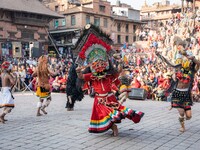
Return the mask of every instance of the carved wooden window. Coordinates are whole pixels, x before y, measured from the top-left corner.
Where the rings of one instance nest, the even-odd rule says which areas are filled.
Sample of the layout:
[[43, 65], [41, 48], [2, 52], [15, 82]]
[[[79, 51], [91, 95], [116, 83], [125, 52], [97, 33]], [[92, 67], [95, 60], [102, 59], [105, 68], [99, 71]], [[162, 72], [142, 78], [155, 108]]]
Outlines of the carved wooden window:
[[107, 18], [104, 18], [104, 27], [107, 28], [108, 26], [108, 22]]
[[59, 6], [55, 6], [55, 11], [58, 12], [59, 10]]
[[54, 21], [54, 28], [57, 28], [59, 26], [59, 22], [56, 18]]
[[100, 18], [99, 17], [95, 17], [94, 20], [94, 25], [96, 26], [100, 26]]
[[61, 11], [64, 11], [65, 10], [65, 6], [64, 3], [61, 7]]
[[129, 30], [129, 24], [126, 24], [126, 31], [128, 34]]
[[36, 15], [34, 14], [30, 14], [30, 18], [36, 18]]
[[128, 44], [129, 41], [129, 36], [126, 36], [125, 39]]
[[37, 15], [37, 19], [42, 19], [43, 18], [42, 15]]
[[120, 32], [121, 30], [121, 24], [119, 22], [117, 25], [117, 31]]
[[40, 34], [40, 38], [41, 40], [45, 40], [46, 34]]
[[136, 40], [136, 36], [134, 34], [133, 38], [133, 42], [137, 41]]
[[75, 15], [72, 15], [71, 18], [71, 24], [72, 26], [76, 25], [76, 20]]
[[86, 24], [89, 24], [90, 22], [90, 16], [88, 15], [86, 15]]
[[105, 6], [101, 5], [99, 5], [99, 11], [101, 12], [105, 12]]
[[117, 38], [117, 43], [120, 44], [121, 44], [121, 35], [118, 35]]
[[8, 32], [9, 34], [10, 39], [11, 38], [15, 38], [15, 36], [16, 32]]
[[66, 19], [62, 19], [62, 26], [66, 26]]
[[22, 31], [21, 34], [21, 38], [30, 39], [34, 39], [34, 33], [32, 31], [26, 30], [28, 31]]
[[135, 33], [136, 29], [136, 25], [133, 25], [133, 33]]
[[28, 16], [28, 14], [26, 13], [22, 13], [22, 17], [27, 18]]

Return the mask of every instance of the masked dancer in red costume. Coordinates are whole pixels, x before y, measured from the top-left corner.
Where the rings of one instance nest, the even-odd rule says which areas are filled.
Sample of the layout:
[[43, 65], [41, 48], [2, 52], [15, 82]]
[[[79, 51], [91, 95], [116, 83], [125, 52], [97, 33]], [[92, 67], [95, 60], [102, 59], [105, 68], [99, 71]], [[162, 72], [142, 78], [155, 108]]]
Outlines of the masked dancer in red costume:
[[[76, 63], [80, 66], [76, 70], [79, 78], [87, 82], [90, 82], [92, 87], [93, 87], [95, 92], [93, 108], [89, 128], [89, 133], [101, 133], [111, 129], [113, 130], [112, 136], [118, 136], [118, 129], [115, 123], [120, 123], [122, 119], [127, 118], [131, 120], [135, 123], [139, 123], [144, 114], [143, 112], [138, 111], [130, 109], [122, 105], [116, 98], [112, 91], [112, 85], [114, 84], [119, 87], [120, 85], [120, 81], [118, 78], [121, 71], [120, 65], [119, 64], [118, 69], [113, 67], [110, 59], [113, 54], [111, 48], [112, 41], [109, 36], [104, 33], [98, 28], [92, 25], [86, 25], [85, 30], [83, 30], [83, 34], [80, 38], [76, 45], [76, 51], [80, 51]], [[84, 65], [90, 66], [91, 73], [82, 73], [82, 69]]]

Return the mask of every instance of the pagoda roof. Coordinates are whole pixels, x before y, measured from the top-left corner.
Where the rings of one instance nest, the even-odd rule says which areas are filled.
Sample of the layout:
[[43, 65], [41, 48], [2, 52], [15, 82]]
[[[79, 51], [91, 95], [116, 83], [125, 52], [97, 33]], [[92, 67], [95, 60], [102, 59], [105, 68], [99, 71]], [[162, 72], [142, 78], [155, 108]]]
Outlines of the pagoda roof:
[[38, 0], [1, 0], [0, 3], [0, 9], [12, 11], [17, 12], [24, 12], [43, 15], [49, 16], [55, 18], [61, 18], [65, 17], [51, 10], [44, 5]]

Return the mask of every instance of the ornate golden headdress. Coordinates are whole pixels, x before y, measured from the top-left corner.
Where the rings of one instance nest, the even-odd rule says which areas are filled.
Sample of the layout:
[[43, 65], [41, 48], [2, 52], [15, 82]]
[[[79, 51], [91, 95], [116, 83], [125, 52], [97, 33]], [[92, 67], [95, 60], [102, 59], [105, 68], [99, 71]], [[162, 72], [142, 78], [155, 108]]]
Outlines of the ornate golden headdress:
[[78, 51], [78, 56], [76, 62], [77, 64], [82, 65], [86, 64], [90, 64], [98, 60], [100, 60], [107, 61], [108, 59], [113, 53], [111, 46], [113, 43], [113, 42], [110, 38], [110, 36], [106, 34], [101, 30], [97, 27], [91, 24], [87, 24], [83, 30], [83, 33], [77, 42], [75, 48], [74, 48], [77, 53]]

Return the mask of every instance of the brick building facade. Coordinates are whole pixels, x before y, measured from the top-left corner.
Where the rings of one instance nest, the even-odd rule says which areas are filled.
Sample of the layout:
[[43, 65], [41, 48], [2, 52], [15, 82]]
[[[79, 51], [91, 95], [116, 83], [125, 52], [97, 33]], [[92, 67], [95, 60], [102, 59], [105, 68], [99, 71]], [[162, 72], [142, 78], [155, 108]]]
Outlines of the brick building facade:
[[172, 15], [174, 15], [181, 12], [181, 6], [177, 4], [172, 4], [172, 6], [168, 0], [162, 0], [161, 2], [157, 2], [155, 3], [151, 6], [147, 5], [146, 0], [145, 2], [141, 9], [141, 18], [142, 22], [143, 22], [147, 23], [146, 27], [148, 28], [155, 29], [161, 25], [162, 24], [167, 24], [168, 20], [174, 16]]
[[43, 4], [37, 0], [25, 0], [27, 1], [19, 0], [1, 0], [0, 9], [0, 56], [7, 57], [29, 57], [33, 56], [37, 57], [43, 53], [44, 53], [44, 48], [47, 43], [48, 45], [48, 35], [46, 31], [48, 27], [49, 22], [54, 18], [61, 18], [62, 16], [47, 8]]
[[[61, 14], [66, 17], [62, 19], [56, 19], [50, 23], [50, 32], [53, 38], [57, 41], [57, 45], [60, 47], [65, 47], [66, 50], [70, 49], [70, 46], [73, 46], [79, 37], [81, 30], [86, 24], [91, 23], [101, 28], [105, 32], [110, 35], [114, 42], [114, 49], [118, 49], [126, 42], [131, 45], [136, 40], [135, 33], [136, 29], [140, 27], [141, 23], [140, 20], [137, 20], [129, 16], [135, 16], [139, 14], [139, 10], [133, 11], [130, 5], [124, 5], [120, 3], [116, 5], [112, 6], [107, 0], [76, 0], [72, 1], [68, 0], [43, 0], [44, 4], [52, 10]], [[113, 7], [126, 7], [129, 13], [133, 13], [137, 12], [137, 14], [125, 15], [120, 15], [114, 12]]]

